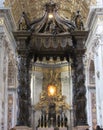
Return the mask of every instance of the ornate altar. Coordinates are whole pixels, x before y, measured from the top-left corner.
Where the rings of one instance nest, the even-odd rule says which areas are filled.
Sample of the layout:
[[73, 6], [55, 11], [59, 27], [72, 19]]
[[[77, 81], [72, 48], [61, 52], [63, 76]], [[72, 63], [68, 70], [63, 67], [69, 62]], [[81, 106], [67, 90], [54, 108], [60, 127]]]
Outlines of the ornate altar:
[[[48, 86], [43, 86], [43, 89], [41, 93], [40, 94], [40, 99], [38, 103], [34, 106], [35, 111], [41, 111], [41, 114], [38, 120], [38, 124], [37, 127], [66, 127], [68, 126], [67, 123], [66, 111], [70, 109], [70, 106], [66, 103], [65, 98], [66, 98], [63, 94], [62, 96], [60, 80], [58, 83], [58, 78], [60, 78], [60, 77], [59, 73], [55, 73], [54, 70], [50, 70], [50, 77], [48, 77], [48, 79], [46, 83], [45, 82], [44, 80], [44, 85], [47, 83], [49, 83], [46, 85]], [[45, 76], [44, 77], [45, 79]]]

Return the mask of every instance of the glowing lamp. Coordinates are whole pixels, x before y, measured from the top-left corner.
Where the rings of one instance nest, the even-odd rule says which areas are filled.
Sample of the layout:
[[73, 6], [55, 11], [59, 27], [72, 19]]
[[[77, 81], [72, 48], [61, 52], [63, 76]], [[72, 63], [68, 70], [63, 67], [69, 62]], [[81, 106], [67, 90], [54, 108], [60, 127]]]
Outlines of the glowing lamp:
[[48, 18], [51, 19], [53, 18], [53, 14], [49, 13]]
[[56, 95], [56, 86], [52, 85], [49, 85], [48, 88], [48, 94], [49, 96], [53, 96]]

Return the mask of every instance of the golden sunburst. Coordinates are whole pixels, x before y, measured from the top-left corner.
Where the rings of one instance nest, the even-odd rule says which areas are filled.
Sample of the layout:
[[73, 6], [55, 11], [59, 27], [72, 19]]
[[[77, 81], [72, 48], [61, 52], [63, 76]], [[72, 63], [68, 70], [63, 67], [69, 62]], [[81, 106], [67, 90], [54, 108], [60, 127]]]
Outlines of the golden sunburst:
[[56, 86], [52, 85], [48, 85], [48, 96], [55, 96], [56, 94]]

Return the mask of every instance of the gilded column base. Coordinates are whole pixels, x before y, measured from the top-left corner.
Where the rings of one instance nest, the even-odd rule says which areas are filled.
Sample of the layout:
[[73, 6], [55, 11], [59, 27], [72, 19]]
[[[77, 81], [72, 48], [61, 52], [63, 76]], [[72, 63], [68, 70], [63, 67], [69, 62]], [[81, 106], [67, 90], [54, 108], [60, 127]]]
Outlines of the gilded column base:
[[12, 130], [32, 130], [32, 128], [25, 126], [17, 126], [11, 129]]
[[83, 126], [77, 126], [72, 129], [74, 130], [88, 130], [89, 128], [89, 126], [87, 125]]

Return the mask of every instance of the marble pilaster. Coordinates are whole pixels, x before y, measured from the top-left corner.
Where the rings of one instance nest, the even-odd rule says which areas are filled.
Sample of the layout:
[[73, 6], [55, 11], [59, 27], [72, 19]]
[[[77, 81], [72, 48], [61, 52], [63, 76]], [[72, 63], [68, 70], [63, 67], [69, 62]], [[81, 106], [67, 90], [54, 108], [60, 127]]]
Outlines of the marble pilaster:
[[[87, 25], [90, 30], [88, 37], [88, 38], [85, 45], [86, 45], [87, 50], [86, 51], [87, 56], [88, 54], [88, 59], [93, 61], [94, 63], [94, 68], [95, 74], [94, 76], [95, 80], [95, 84], [91, 85], [93, 86], [94, 85], [96, 93], [96, 115], [97, 123], [96, 120], [94, 121], [96, 122], [95, 125], [99, 125], [103, 128], [102, 122], [103, 122], [101, 113], [102, 113], [101, 111], [102, 103], [101, 103], [103, 100], [101, 95], [103, 95], [102, 87], [103, 81], [103, 64], [102, 59], [103, 61], [103, 56], [102, 45], [100, 45], [101, 43], [100, 39], [100, 35], [101, 35], [102, 38], [103, 36], [103, 34], [100, 33], [103, 33], [103, 14], [103, 10], [102, 6], [103, 2], [102, 0], [97, 0], [97, 3], [98, 7], [92, 7], [87, 20]], [[92, 114], [90, 109], [91, 105], [89, 101], [93, 99], [91, 98], [92, 99], [88, 99], [90, 98], [89, 86], [88, 79], [89, 81], [89, 76], [90, 75], [86, 74], [87, 75], [86, 80], [87, 92], [88, 108], [87, 106], [88, 112], [88, 123], [90, 126], [90, 130], [94, 129], [96, 128], [92, 125], [94, 125], [92, 121]], [[88, 70], [87, 69], [86, 73], [89, 73], [89, 67]], [[91, 58], [91, 53], [93, 56], [93, 58]], [[88, 64], [87, 64], [88, 66], [90, 65]]]
[[40, 116], [41, 112], [39, 111], [35, 111], [34, 109], [34, 105], [38, 103], [40, 98], [40, 94], [42, 91], [43, 76], [43, 73], [42, 72], [34, 71], [33, 70], [32, 75], [31, 82], [32, 80], [31, 84], [32, 83], [31, 85], [32, 89], [31, 87], [31, 92], [32, 98], [31, 96], [32, 100], [31, 98], [33, 107], [32, 110], [32, 125], [35, 130], [36, 128], [36, 127], [38, 124], [38, 120]]
[[[1, 81], [0, 86], [0, 113], [1, 117], [0, 115], [0, 130], [4, 129], [7, 130], [8, 128], [8, 66], [9, 58], [9, 54], [12, 53], [15, 55], [15, 42], [13, 38], [13, 36], [11, 32], [12, 32], [11, 30], [15, 28], [14, 25], [12, 17], [10, 13], [10, 10], [8, 9], [0, 8], [0, 83]], [[14, 120], [13, 118], [12, 120]]]
[[63, 72], [61, 73], [61, 77], [62, 91], [62, 95], [65, 95], [66, 97], [65, 101], [69, 104], [70, 108], [66, 113], [68, 120], [68, 125], [69, 129], [71, 129], [73, 125], [73, 118], [72, 103], [72, 95], [73, 97], [72, 92], [72, 88], [73, 90], [72, 85], [72, 79], [71, 72], [71, 68], [69, 65], [70, 70], [69, 68], [67, 72]]
[[1, 33], [0, 34], [0, 82], [1, 80], [0, 89], [1, 90], [0, 93], [0, 129], [3, 129], [1, 127], [2, 127], [1, 123], [2, 125], [2, 109], [3, 95], [2, 93], [3, 89], [3, 56], [2, 58], [3, 54], [3, 51], [2, 53], [3, 49], [3, 35], [5, 34]]
[[102, 79], [103, 75], [103, 61], [102, 63], [103, 59], [102, 61], [103, 57], [103, 43], [102, 45], [100, 41], [97, 47], [96, 45], [95, 51], [96, 50], [94, 57], [95, 57], [95, 72], [96, 86], [96, 98], [97, 112], [97, 124], [103, 127], [102, 123], [103, 119], [101, 112], [102, 114], [102, 105], [103, 97], [102, 94], [103, 96], [103, 91], [101, 91], [102, 87], [101, 85], [103, 84], [103, 77]]
[[8, 127], [8, 119], [7, 115], [8, 111], [8, 99], [7, 101], [8, 97], [8, 46], [5, 39], [4, 33], [2, 33], [3, 35], [1, 36], [0, 53], [0, 61], [1, 59], [0, 66], [0, 74], [3, 74], [0, 76], [1, 80], [0, 79], [1, 83], [1, 87], [0, 85], [1, 92], [1, 96], [0, 94], [1, 100], [1, 109], [0, 109], [2, 114], [1, 115], [0, 123], [2, 123], [2, 125], [0, 125], [1, 126], [5, 129], [9, 128]]

